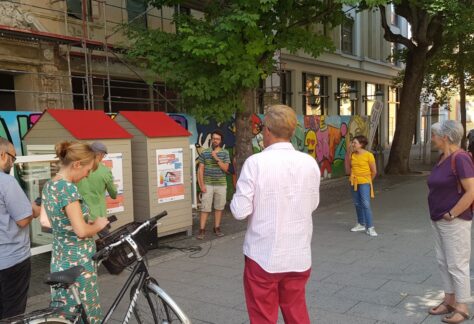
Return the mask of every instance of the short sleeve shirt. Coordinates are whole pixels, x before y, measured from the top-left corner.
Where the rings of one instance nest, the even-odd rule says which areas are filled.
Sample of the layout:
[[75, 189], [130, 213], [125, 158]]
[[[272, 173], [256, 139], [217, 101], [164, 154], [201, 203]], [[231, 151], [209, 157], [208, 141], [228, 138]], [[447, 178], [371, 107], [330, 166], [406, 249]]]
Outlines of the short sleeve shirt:
[[[451, 162], [451, 156], [449, 156], [439, 164], [435, 165], [428, 179], [429, 194], [428, 195], [428, 202], [431, 219], [435, 221], [441, 220], [444, 214], [451, 210], [461, 198], [464, 193], [464, 189], [459, 192], [458, 179], [474, 178], [474, 166], [469, 155], [460, 153], [455, 156], [455, 161], [457, 176], [453, 173]], [[459, 218], [467, 220], [472, 220], [473, 217], [471, 207], [471, 206], [458, 216]]]
[[0, 171], [0, 263], [0, 270], [9, 268], [27, 259], [30, 255], [29, 226], [21, 228], [15, 223], [32, 215], [32, 208], [30, 202], [15, 178]]
[[[221, 169], [216, 161], [212, 156], [212, 149], [208, 148], [208, 149], [203, 150], [199, 156], [199, 163], [204, 164], [204, 183], [210, 185], [221, 185], [225, 186], [227, 184], [226, 177], [226, 173]], [[230, 159], [229, 154], [226, 150], [222, 149], [217, 152], [218, 158], [224, 163], [230, 163]]]
[[80, 202], [82, 212], [84, 216], [84, 220], [88, 223], [90, 215], [90, 208], [83, 202], [83, 198], [80, 194], [76, 185], [73, 183], [61, 179], [56, 181], [51, 180], [44, 186], [42, 194], [42, 201], [49, 219], [50, 219], [54, 235], [60, 237], [74, 241], [80, 241], [84, 239], [78, 238], [73, 229], [69, 219], [65, 212], [65, 207], [70, 204], [76, 201]]
[[370, 164], [375, 163], [375, 159], [372, 153], [367, 151], [361, 154], [353, 153], [351, 157], [351, 169], [352, 175], [357, 178], [357, 183], [360, 184], [371, 183], [372, 179], [371, 174]]

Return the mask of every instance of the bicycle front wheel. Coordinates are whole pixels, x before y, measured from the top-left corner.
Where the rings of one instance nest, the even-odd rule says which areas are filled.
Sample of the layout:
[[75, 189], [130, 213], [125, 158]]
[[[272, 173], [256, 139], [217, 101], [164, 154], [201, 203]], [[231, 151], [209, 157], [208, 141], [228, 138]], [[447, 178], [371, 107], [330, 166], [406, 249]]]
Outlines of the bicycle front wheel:
[[[133, 313], [138, 324], [176, 324], [178, 323], [189, 324], [192, 322], [189, 319], [176, 303], [153, 279], [149, 279], [138, 295]], [[131, 291], [132, 296], [137, 288], [133, 287]]]

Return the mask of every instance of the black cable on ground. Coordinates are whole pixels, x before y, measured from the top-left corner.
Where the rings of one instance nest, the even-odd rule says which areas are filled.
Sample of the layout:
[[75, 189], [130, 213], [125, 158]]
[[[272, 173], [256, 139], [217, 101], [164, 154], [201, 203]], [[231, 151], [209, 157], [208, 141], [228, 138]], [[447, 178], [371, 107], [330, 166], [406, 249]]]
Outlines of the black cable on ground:
[[[203, 248], [200, 246], [196, 246], [196, 245], [188, 247], [179, 247], [167, 244], [159, 244], [156, 249], [165, 249], [176, 250], [180, 251], [184, 253], [192, 253], [187, 257], [192, 258], [200, 258], [204, 257], [209, 254], [210, 251], [212, 247], [212, 240], [209, 240], [209, 245], [207, 249], [203, 254], [199, 255], [198, 254], [202, 252]], [[171, 242], [176, 242], [181, 240], [175, 240], [177, 241], [173, 241]]]

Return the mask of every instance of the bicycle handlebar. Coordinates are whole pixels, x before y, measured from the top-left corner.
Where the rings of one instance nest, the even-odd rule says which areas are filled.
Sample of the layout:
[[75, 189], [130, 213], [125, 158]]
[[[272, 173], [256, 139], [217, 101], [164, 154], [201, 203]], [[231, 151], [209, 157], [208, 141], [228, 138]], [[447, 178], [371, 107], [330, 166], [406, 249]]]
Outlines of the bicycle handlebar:
[[102, 259], [106, 255], [107, 255], [116, 247], [122, 245], [126, 241], [128, 237], [133, 237], [138, 233], [144, 228], [148, 227], [151, 229], [155, 227], [159, 219], [163, 218], [167, 215], [167, 211], [164, 211], [159, 214], [155, 216], [144, 222], [139, 226], [131, 233], [122, 237], [121, 239], [104, 247], [103, 249], [97, 252], [92, 256], [92, 260], [96, 261]]

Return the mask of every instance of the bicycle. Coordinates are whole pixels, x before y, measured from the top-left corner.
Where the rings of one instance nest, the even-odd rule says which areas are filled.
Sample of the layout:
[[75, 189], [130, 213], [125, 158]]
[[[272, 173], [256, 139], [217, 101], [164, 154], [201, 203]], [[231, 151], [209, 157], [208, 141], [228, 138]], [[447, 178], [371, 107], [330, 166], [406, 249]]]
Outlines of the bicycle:
[[[166, 211], [142, 223], [132, 232], [122, 235], [118, 240], [107, 245], [97, 252], [93, 257], [93, 261], [100, 262], [106, 260], [112, 252], [123, 244], [128, 244], [136, 258], [131, 273], [104, 317], [102, 323], [108, 322], [130, 287], [130, 301], [122, 323], [128, 323], [133, 320], [140, 324], [154, 323], [165, 324], [177, 323], [190, 324], [190, 320], [173, 299], [159, 286], [157, 281], [149, 275], [145, 257], [146, 252], [137, 243], [135, 237], [146, 229], [151, 230], [157, 225], [158, 220], [167, 215]], [[53, 324], [62, 323], [89, 323], [77, 289], [74, 285], [76, 278], [80, 276], [84, 268], [79, 265], [66, 270], [49, 274], [47, 278], [46, 283], [56, 289], [62, 288], [66, 289], [70, 288], [77, 304], [73, 313], [66, 313], [61, 309], [61, 305], [50, 307], [0, 321], [0, 323], [29, 324], [49, 323]]]

